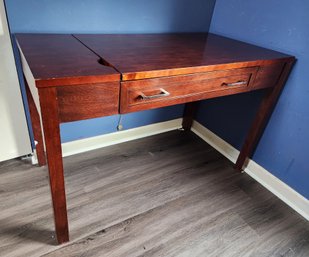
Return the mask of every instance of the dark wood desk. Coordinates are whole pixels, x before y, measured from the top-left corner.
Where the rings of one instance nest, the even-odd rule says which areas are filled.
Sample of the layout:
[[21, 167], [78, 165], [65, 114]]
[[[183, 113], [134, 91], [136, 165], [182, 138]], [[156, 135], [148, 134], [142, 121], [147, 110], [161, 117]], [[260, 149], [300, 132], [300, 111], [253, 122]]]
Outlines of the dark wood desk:
[[284, 85], [295, 59], [291, 56], [212, 34], [189, 34], [104, 35], [78, 35], [22, 34], [16, 35], [21, 55], [34, 134], [39, 165], [46, 165], [44, 149], [46, 150], [57, 238], [59, 243], [67, 242], [69, 238], [65, 190], [59, 124], [66, 122], [137, 111], [185, 103], [183, 126], [184, 130], [190, 130], [198, 101], [206, 99], [261, 89], [265, 89], [265, 96], [239, 155], [235, 168], [241, 171], [247, 157], [250, 157], [260, 137], [275, 103]]

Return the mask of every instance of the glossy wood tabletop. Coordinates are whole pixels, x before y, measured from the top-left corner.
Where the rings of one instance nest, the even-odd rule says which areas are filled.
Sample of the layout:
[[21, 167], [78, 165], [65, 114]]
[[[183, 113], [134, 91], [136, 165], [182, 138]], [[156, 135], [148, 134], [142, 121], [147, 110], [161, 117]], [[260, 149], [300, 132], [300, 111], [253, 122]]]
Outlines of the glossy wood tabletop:
[[99, 58], [91, 51], [84, 46], [71, 35], [55, 34], [17, 34], [16, 37], [23, 54], [31, 70], [33, 76], [36, 81], [36, 86], [43, 86], [80, 83], [85, 78], [89, 82], [119, 81], [120, 77], [119, 73], [112, 68], [99, 64]]
[[77, 35], [61, 34], [16, 34], [18, 43], [36, 81], [36, 86], [43, 86], [71, 84], [79, 84], [85, 81], [92, 82], [120, 81], [120, 72], [123, 80], [128, 80], [159, 77], [209, 71], [220, 69], [235, 68], [264, 64], [277, 59], [287, 59], [291, 57], [285, 54], [209, 33], [183, 33], [179, 34], [81, 34]]
[[275, 59], [289, 58], [291, 56], [274, 51], [252, 45], [209, 33], [184, 33], [180, 34], [110, 34], [85, 34], [73, 35], [90, 49], [112, 66], [122, 73], [122, 79], [127, 80], [157, 77], [192, 73], [224, 68], [224, 65], [229, 65], [229, 68], [240, 67], [240, 63], [244, 66], [264, 63]]

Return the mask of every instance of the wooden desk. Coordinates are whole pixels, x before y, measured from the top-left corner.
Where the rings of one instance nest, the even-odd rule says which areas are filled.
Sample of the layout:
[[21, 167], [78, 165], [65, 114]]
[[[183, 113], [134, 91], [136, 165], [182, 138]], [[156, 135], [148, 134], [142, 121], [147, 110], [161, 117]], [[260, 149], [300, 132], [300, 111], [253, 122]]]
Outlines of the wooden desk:
[[283, 87], [294, 62], [295, 57], [212, 34], [187, 34], [104, 35], [80, 35], [20, 34], [16, 35], [21, 55], [34, 134], [37, 143], [36, 148], [40, 165], [46, 165], [44, 149], [46, 149], [57, 239], [59, 243], [67, 242], [69, 238], [65, 190], [59, 124], [66, 122], [137, 111], [185, 103], [183, 126], [185, 130], [190, 130], [198, 101], [206, 99], [261, 89], [265, 89], [265, 96], [239, 155], [235, 168], [241, 171], [247, 157], [250, 157], [260, 137], [275, 103]]

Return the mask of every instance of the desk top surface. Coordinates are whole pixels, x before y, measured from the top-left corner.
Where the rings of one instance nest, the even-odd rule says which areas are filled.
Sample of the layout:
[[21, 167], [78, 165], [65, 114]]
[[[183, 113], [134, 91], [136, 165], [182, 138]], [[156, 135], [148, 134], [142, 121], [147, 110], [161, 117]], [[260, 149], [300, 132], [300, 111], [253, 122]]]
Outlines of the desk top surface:
[[278, 59], [288, 57], [287, 55], [274, 51], [224, 37], [209, 33], [189, 33], [185, 34], [137, 34], [109, 35], [105, 34], [97, 35], [73, 35], [107, 62], [121, 72], [124, 80], [147, 78], [191, 73], [200, 71], [206, 71], [212, 66], [226, 64], [243, 63]]
[[61, 80], [61, 82], [65, 83], [73, 78], [77, 79], [85, 77], [92, 77], [104, 81], [119, 81], [121, 75], [114, 68], [101, 65], [98, 62], [100, 58], [71, 35], [57, 34], [17, 34], [16, 37], [21, 51], [25, 58], [35, 80], [40, 84], [40, 82], [45, 83], [48, 81], [54, 81]]
[[182, 33], [180, 34], [83, 34], [72, 35], [50, 34], [17, 34], [16, 36], [22, 52], [35, 79], [43, 84], [47, 81], [53, 81], [53, 86], [60, 78], [67, 78], [60, 83], [69, 83], [70, 78], [77, 77], [91, 77], [97, 79], [92, 81], [120, 81], [120, 73], [123, 80], [129, 80], [158, 77], [209, 71], [217, 69], [228, 68], [253, 65], [278, 59], [294, 58], [285, 54], [209, 33]]

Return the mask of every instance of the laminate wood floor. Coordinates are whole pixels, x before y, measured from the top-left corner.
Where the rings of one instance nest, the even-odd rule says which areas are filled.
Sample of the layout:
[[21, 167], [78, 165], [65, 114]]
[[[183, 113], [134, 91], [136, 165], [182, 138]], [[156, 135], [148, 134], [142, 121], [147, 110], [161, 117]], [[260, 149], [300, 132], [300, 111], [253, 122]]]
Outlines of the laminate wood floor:
[[63, 245], [56, 245], [48, 180], [47, 168], [34, 167], [22, 161], [14, 160], [0, 163], [0, 256], [60, 256], [64, 257], [93, 256], [123, 257], [160, 256], [236, 256], [309, 256], [309, 229], [308, 222], [247, 175], [234, 172], [232, 164], [219, 153], [192, 133], [174, 131], [73, 156], [64, 159], [71, 242]]

